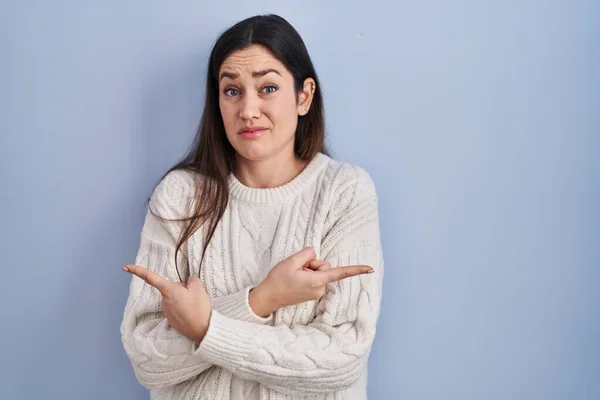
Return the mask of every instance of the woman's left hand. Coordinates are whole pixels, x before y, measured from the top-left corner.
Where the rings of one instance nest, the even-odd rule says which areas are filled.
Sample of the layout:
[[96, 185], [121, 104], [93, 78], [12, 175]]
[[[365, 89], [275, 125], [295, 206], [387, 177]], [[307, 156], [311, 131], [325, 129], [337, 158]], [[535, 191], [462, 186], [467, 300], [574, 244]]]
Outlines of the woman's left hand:
[[134, 265], [125, 265], [123, 270], [139, 277], [152, 286], [159, 290], [162, 296], [162, 310], [170, 326], [183, 335], [194, 342], [199, 344], [204, 337], [208, 329], [212, 309], [209, 297], [200, 280], [197, 276], [192, 276], [186, 284], [168, 281], [157, 274], [143, 267]]

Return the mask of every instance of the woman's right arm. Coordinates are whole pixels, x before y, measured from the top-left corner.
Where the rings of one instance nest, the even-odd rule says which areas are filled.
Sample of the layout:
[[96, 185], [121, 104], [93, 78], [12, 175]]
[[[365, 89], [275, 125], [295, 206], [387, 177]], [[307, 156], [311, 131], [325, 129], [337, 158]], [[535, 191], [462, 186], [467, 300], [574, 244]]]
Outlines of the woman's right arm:
[[[153, 388], [171, 386], [194, 377], [211, 367], [212, 363], [204, 361], [194, 350], [194, 343], [169, 326], [161, 307], [162, 298], [160, 292], [142, 280], [133, 276], [130, 285], [130, 292], [125, 309], [121, 326], [121, 334], [124, 347], [133, 367], [137, 379], [144, 387]], [[169, 280], [176, 281], [178, 277], [173, 277], [174, 266], [174, 248], [173, 239], [166, 228], [164, 223], [148, 213], [145, 220], [140, 246], [135, 264], [143, 266]], [[180, 265], [185, 266], [185, 258], [178, 258]]]
[[[169, 326], [162, 310], [160, 292], [140, 279], [132, 277], [129, 295], [125, 309], [121, 326], [122, 341], [137, 378], [142, 385], [148, 388], [171, 386], [193, 378], [214, 365], [206, 361], [195, 351], [197, 347], [188, 339]], [[174, 254], [181, 227], [179, 223], [159, 220], [149, 210], [146, 215], [141, 235], [140, 245], [135, 262], [171, 281], [179, 281], [175, 267]], [[189, 209], [189, 200], [193, 195], [193, 183], [187, 172], [176, 171], [169, 174], [159, 183], [150, 200], [150, 207], [158, 215], [166, 219], [177, 219], [187, 216], [185, 211]], [[263, 318], [255, 314], [249, 305], [248, 294], [251, 288], [247, 287], [238, 292], [212, 299], [212, 307], [222, 314], [234, 319], [259, 324], [265, 324], [271, 320], [269, 316]], [[178, 266], [184, 270], [188, 268], [186, 257], [180, 252], [178, 256]]]
[[[129, 295], [125, 308], [121, 326], [122, 343], [138, 380], [146, 388], [154, 388], [171, 386], [195, 377], [212, 366], [196, 353], [193, 342], [170, 327], [162, 311], [162, 298], [160, 292], [142, 280], [132, 276]], [[160, 220], [148, 210], [145, 218], [135, 264], [143, 266], [168, 280], [178, 282], [179, 278], [175, 266], [175, 251], [181, 228], [181, 223]], [[149, 208], [160, 217], [167, 219], [181, 219], [189, 208], [189, 200], [193, 195], [191, 179], [184, 171], [175, 171], [167, 175], [157, 186], [150, 200]], [[179, 251], [178, 262], [180, 269], [188, 270], [187, 258]]]

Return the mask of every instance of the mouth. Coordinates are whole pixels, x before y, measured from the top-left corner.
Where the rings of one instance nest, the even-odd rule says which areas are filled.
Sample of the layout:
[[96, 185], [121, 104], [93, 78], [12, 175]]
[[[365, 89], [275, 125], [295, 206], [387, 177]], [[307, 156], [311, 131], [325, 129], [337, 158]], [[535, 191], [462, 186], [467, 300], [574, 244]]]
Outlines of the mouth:
[[256, 127], [242, 128], [242, 129], [238, 131], [238, 135], [242, 137], [243, 138], [250, 139], [257, 138], [263, 135], [267, 130], [268, 129], [264, 127], [260, 127]]

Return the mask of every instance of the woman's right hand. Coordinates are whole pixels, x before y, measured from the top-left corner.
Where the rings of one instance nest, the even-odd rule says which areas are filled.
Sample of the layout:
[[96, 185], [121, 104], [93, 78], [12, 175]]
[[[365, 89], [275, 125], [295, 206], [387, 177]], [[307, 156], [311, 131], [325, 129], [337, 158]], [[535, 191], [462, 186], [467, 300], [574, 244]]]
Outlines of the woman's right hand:
[[370, 273], [374, 270], [369, 266], [364, 265], [344, 266], [332, 268], [329, 262], [316, 260], [316, 256], [313, 248], [307, 247], [287, 258], [272, 268], [264, 280], [250, 292], [249, 299], [250, 306], [256, 314], [264, 317], [283, 307], [321, 298], [325, 291], [327, 284], [343, 279], [366, 273]]

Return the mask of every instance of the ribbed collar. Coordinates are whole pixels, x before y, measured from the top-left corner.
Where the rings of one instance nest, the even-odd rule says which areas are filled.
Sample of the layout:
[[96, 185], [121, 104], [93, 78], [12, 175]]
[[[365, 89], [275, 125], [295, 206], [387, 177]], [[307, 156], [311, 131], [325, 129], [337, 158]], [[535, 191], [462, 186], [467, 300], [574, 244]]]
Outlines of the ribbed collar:
[[320, 171], [328, 164], [330, 157], [322, 153], [318, 153], [297, 176], [290, 181], [280, 186], [272, 188], [255, 188], [249, 187], [240, 182], [234, 174], [230, 173], [228, 180], [229, 191], [231, 196], [240, 200], [257, 204], [280, 203], [298, 195], [318, 176]]

